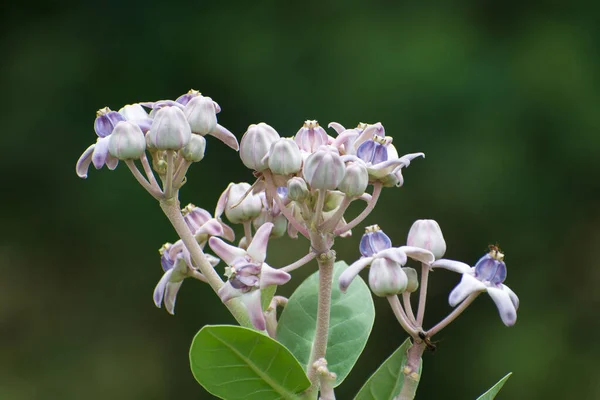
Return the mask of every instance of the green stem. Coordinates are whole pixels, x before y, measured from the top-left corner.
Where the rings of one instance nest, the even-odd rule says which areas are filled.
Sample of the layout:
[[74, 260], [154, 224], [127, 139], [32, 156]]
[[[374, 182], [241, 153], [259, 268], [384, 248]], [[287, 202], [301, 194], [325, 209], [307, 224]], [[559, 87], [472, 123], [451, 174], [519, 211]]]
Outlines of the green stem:
[[420, 378], [422, 363], [422, 355], [426, 347], [425, 343], [421, 341], [414, 341], [407, 351], [407, 360], [402, 372], [404, 376], [402, 389], [399, 395], [393, 398], [396, 400], [411, 400], [415, 398], [416, 393]]

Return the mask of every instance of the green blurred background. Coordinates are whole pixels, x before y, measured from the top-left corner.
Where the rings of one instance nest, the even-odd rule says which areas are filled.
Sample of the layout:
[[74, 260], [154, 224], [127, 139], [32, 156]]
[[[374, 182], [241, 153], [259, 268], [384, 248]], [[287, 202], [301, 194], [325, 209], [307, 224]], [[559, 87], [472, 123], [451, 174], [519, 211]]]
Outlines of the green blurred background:
[[[186, 354], [193, 335], [205, 324], [231, 322], [219, 300], [200, 282], [186, 282], [180, 292], [174, 317], [154, 307], [151, 294], [162, 273], [157, 250], [163, 242], [175, 240], [174, 232], [156, 204], [121, 165], [115, 172], [91, 170], [87, 181], [78, 179], [73, 168], [81, 152], [96, 139], [92, 128], [96, 110], [107, 105], [114, 109], [132, 102], [176, 97], [194, 87], [221, 104], [220, 122], [240, 138], [248, 124], [266, 121], [284, 135], [293, 135], [306, 118], [353, 126], [359, 121], [383, 123], [400, 153], [424, 151], [428, 158], [415, 161], [405, 173], [405, 187], [385, 190], [380, 205], [366, 223], [379, 223], [397, 245], [403, 244], [413, 219], [434, 217], [442, 226], [448, 245], [447, 257], [474, 263], [492, 242], [501, 244], [509, 268], [507, 284], [521, 297], [519, 320], [513, 328], [503, 326], [489, 297], [483, 295], [458, 321], [442, 332], [437, 353], [426, 353], [418, 399], [473, 399], [509, 371], [514, 371], [499, 399], [600, 399], [599, 335], [600, 273], [596, 262], [600, 239], [598, 196], [600, 185], [600, 32], [598, 3], [475, 1], [411, 3], [388, 1], [221, 2], [107, 1], [93, 3], [70, 1], [3, 3], [1, 7], [0, 110], [3, 132], [0, 267], [0, 400], [212, 398], [191, 377]], [[253, 179], [234, 153], [213, 138], [204, 161], [193, 168], [182, 194], [182, 203], [192, 202], [211, 210], [227, 183]], [[378, 310], [374, 332], [358, 366], [338, 391], [338, 399], [350, 399], [369, 375], [406, 338], [383, 300], [375, 299]], [[427, 319], [429, 326], [448, 313], [447, 294], [459, 279], [456, 275], [441, 270], [432, 276]], [[269, 260], [273, 266], [286, 265], [308, 248], [306, 241], [283, 239], [270, 249]], [[338, 241], [338, 256], [350, 262], [358, 257], [359, 229], [352, 238]], [[289, 293], [315, 266], [306, 266], [281, 293]]]

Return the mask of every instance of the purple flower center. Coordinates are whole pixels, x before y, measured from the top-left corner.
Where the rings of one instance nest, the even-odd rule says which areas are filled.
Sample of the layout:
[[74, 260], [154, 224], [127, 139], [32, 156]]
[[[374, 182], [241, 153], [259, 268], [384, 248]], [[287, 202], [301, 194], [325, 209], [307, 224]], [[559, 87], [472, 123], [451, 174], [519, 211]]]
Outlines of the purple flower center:
[[388, 160], [388, 156], [387, 149], [385, 144], [378, 143], [371, 139], [361, 144], [357, 150], [357, 157], [358, 157], [367, 163], [372, 163], [370, 164], [375, 165]]
[[483, 282], [489, 282], [492, 284], [497, 286], [504, 282], [506, 278], [507, 274], [506, 266], [504, 262], [493, 258], [490, 254], [486, 254], [476, 263], [475, 268], [475, 277], [479, 280]]
[[360, 253], [365, 257], [370, 257], [383, 250], [388, 249], [392, 247], [391, 239], [381, 230], [376, 231], [368, 232], [363, 235], [360, 242]]

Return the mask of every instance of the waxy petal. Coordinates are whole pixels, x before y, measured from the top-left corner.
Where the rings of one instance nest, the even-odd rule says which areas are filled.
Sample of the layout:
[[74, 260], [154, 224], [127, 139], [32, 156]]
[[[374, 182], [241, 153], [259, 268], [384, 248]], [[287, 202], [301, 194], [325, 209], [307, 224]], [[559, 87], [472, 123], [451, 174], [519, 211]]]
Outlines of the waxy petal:
[[338, 135], [342, 133], [342, 132], [346, 130], [342, 125], [336, 122], [332, 122], [328, 124], [328, 128], [331, 128], [335, 130], [338, 134]]
[[109, 152], [108, 148], [110, 137], [102, 137], [97, 140], [95, 148], [92, 157], [92, 162], [97, 170], [98, 169], [102, 168], [105, 164], [108, 156], [109, 156]]
[[399, 159], [404, 167], [408, 167], [409, 166], [411, 161], [416, 158], [421, 157], [425, 158], [425, 154], [420, 152], [418, 153], [412, 153], [404, 155], [401, 157]]
[[159, 308], [161, 307], [164, 296], [165, 289], [168, 282], [170, 278], [172, 270], [170, 269], [164, 273], [154, 290], [153, 297], [155, 305]]
[[215, 237], [211, 237], [209, 240], [209, 245], [212, 250], [216, 253], [218, 257], [222, 259], [226, 264], [231, 266], [235, 260], [242, 258], [246, 256], [246, 251], [237, 247], [228, 244], [219, 238]]
[[501, 286], [503, 290], [507, 292], [508, 293], [513, 304], [516, 310], [518, 310], [519, 306], [519, 299], [515, 293], [507, 286], [503, 284]]
[[235, 288], [231, 285], [230, 281], [227, 281], [218, 291], [218, 295], [223, 303], [225, 303], [230, 300], [234, 298], [236, 298], [242, 296], [243, 292], [240, 290]]
[[419, 247], [409, 246], [401, 246], [400, 248], [405, 252], [407, 256], [413, 259], [429, 265], [434, 262], [435, 256], [429, 251], [425, 249]]
[[178, 282], [168, 282], [166, 286], [165, 294], [164, 299], [165, 309], [172, 315], [174, 315], [174, 310], [176, 299], [177, 294], [182, 284], [182, 280]]
[[266, 329], [266, 324], [265, 319], [262, 308], [261, 299], [261, 290], [254, 290], [246, 294], [241, 297], [242, 302], [244, 303], [247, 309], [250, 320], [256, 329], [262, 331]]
[[194, 232], [197, 239], [201, 238], [201, 242], [206, 240], [206, 235], [215, 236], [223, 236], [223, 229], [222, 224], [215, 219], [211, 219]]
[[488, 287], [487, 291], [490, 296], [496, 305], [503, 323], [507, 326], [511, 326], [515, 324], [517, 319], [517, 315], [515, 306], [508, 292], [502, 289], [494, 287]]
[[403, 266], [407, 263], [407, 256], [402, 247], [398, 248], [392, 248], [383, 250], [379, 252], [376, 256], [378, 258], [386, 258], [395, 262]]
[[92, 161], [92, 156], [95, 148], [95, 144], [93, 144], [87, 148], [80, 157], [77, 162], [76, 167], [76, 171], [77, 175], [81, 178], [86, 179], [89, 168]]
[[487, 287], [481, 282], [474, 277], [469, 274], [463, 274], [460, 282], [451, 292], [449, 296], [449, 302], [450, 306], [454, 307], [464, 300], [467, 297], [471, 294], [480, 291], [485, 291]]
[[373, 257], [363, 257], [350, 265], [347, 269], [343, 271], [339, 278], [339, 287], [342, 292], [346, 292], [353, 280], [359, 273], [363, 269], [369, 265], [373, 262]]
[[291, 275], [287, 272], [272, 268], [265, 263], [263, 263], [261, 273], [260, 288], [262, 289], [268, 286], [275, 285], [282, 285], [286, 283], [291, 279]]
[[113, 156], [109, 153], [106, 159], [105, 164], [109, 170], [113, 170], [117, 167], [119, 160], [119, 159]]
[[208, 260], [212, 267], [215, 267], [221, 260], [218, 258], [210, 254], [205, 254], [206, 259]]
[[237, 152], [239, 149], [239, 144], [235, 135], [228, 130], [224, 127], [219, 124], [217, 124], [215, 129], [208, 134], [218, 139]]
[[269, 237], [274, 226], [272, 223], [268, 222], [262, 225], [256, 232], [252, 241], [248, 247], [247, 252], [248, 254], [255, 262], [260, 263], [264, 262], [266, 258], [266, 254]]
[[234, 184], [232, 181], [227, 187], [218, 200], [215, 211], [215, 218], [219, 218], [222, 215], [226, 208], [231, 188]]
[[467, 264], [462, 262], [446, 259], [440, 259], [431, 264], [431, 268], [441, 268], [461, 274], [467, 273], [472, 274], [473, 268]]

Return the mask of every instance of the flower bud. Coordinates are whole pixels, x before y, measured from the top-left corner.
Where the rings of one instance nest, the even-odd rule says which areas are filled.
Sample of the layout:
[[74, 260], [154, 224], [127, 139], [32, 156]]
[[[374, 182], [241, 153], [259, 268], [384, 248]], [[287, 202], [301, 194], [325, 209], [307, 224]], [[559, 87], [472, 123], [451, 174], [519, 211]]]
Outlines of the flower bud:
[[244, 182], [236, 184], [230, 184], [218, 201], [217, 208], [216, 217], [220, 216], [221, 212], [224, 210], [226, 216], [231, 223], [241, 223], [249, 221], [259, 216], [262, 209], [262, 203], [259, 196], [252, 194], [250, 184]]
[[412, 268], [408, 267], [403, 267], [402, 269], [406, 275], [407, 277], [407, 286], [405, 291], [411, 293], [415, 292], [418, 289], [419, 285], [418, 275], [416, 270]]
[[279, 134], [270, 126], [264, 123], [250, 125], [241, 140], [240, 149], [240, 157], [244, 165], [250, 169], [260, 172], [268, 168], [268, 162], [265, 158], [270, 149], [272, 144], [280, 138]]
[[373, 293], [378, 296], [383, 297], [399, 294], [406, 290], [408, 282], [407, 276], [399, 264], [389, 259], [383, 257], [375, 259], [371, 265], [369, 272], [369, 285]]
[[344, 177], [345, 171], [345, 166], [338, 153], [337, 150], [323, 146], [307, 158], [303, 168], [304, 177], [311, 188], [316, 189], [333, 190], [338, 186]]
[[344, 197], [345, 197], [343, 193], [336, 191], [329, 191], [326, 196], [324, 204], [323, 209], [324, 212], [328, 212], [334, 210], [335, 210], [340, 206], [343, 201]]
[[267, 222], [273, 222], [273, 227], [270, 234], [270, 238], [280, 238], [286, 233], [287, 229], [287, 219], [282, 213], [272, 218], [272, 221], [269, 221], [268, 215], [269, 211], [263, 210], [257, 218], [253, 220], [253, 225], [256, 230], [258, 229]]
[[178, 107], [163, 107], [156, 112], [151, 128], [147, 135], [147, 138], [151, 145], [150, 147], [160, 150], [179, 150], [187, 145], [191, 138], [191, 130], [183, 112]]
[[299, 147], [292, 139], [286, 138], [281, 138], [271, 144], [268, 159], [268, 168], [274, 173], [280, 175], [287, 175], [296, 173], [301, 170], [302, 162], [302, 156]]
[[306, 183], [302, 178], [298, 177], [293, 177], [288, 181], [287, 186], [288, 192], [287, 197], [293, 201], [302, 202], [308, 197], [309, 193]]
[[108, 143], [109, 152], [112, 156], [121, 160], [138, 159], [144, 154], [146, 147], [146, 141], [143, 133], [137, 124], [126, 121], [122, 121], [117, 123], [112, 133], [109, 137], [109, 145]]
[[294, 140], [298, 145], [300, 149], [309, 153], [314, 153], [320, 146], [327, 145], [329, 138], [325, 130], [320, 126], [316, 120], [307, 120], [295, 136]]
[[191, 131], [197, 134], [204, 135], [208, 134], [213, 131], [214, 131], [217, 125], [216, 108], [214, 101], [209, 97], [205, 97], [199, 94], [190, 99], [186, 104], [183, 112], [191, 128]]
[[206, 140], [202, 135], [192, 134], [189, 143], [183, 148], [181, 152], [185, 160], [192, 162], [197, 162], [201, 161], [204, 157], [206, 145]]
[[352, 197], [359, 196], [365, 193], [365, 191], [368, 185], [369, 177], [366, 167], [360, 163], [352, 163], [346, 167], [346, 171], [342, 182], [338, 185], [338, 189], [347, 195]]
[[410, 229], [407, 240], [407, 245], [417, 247], [428, 250], [433, 253], [436, 259], [440, 259], [444, 254], [446, 250], [446, 244], [439, 224], [434, 220], [416, 220], [413, 224]]

